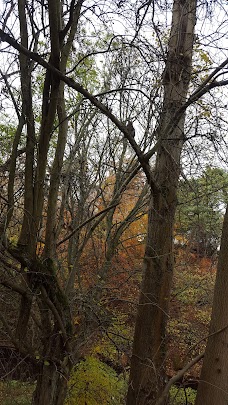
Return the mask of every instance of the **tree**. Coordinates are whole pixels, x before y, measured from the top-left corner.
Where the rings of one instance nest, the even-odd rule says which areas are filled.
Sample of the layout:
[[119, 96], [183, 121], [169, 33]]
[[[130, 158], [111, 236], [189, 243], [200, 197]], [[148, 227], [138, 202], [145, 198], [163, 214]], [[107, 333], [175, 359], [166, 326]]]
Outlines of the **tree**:
[[165, 333], [172, 278], [173, 266], [172, 239], [177, 196], [177, 188], [180, 170], [180, 156], [183, 144], [184, 134], [184, 115], [179, 116], [179, 112], [185, 104], [191, 75], [191, 68], [194, 36], [196, 1], [174, 1], [173, 8], [173, 16], [168, 48], [167, 61], [163, 75], [164, 97], [160, 120], [156, 133], [159, 140], [159, 143], [154, 174], [155, 184], [151, 183], [152, 192], [149, 213], [147, 238], [144, 261], [144, 277], [142, 285], [134, 339], [127, 404], [151, 404], [155, 402], [164, 383]]
[[223, 214], [223, 210], [226, 203], [227, 173], [223, 170], [219, 168], [213, 168], [207, 167], [199, 177], [186, 178], [179, 183], [178, 198], [178, 203], [176, 215], [175, 234], [176, 241], [180, 240], [183, 244], [188, 246], [189, 250], [195, 252], [200, 256], [212, 256], [218, 249], [220, 242]]
[[215, 403], [219, 405], [224, 405], [227, 401], [228, 395], [227, 391], [228, 389], [227, 372], [226, 374], [228, 357], [227, 348], [227, 336], [228, 332], [227, 315], [227, 287], [228, 283], [227, 270], [227, 265], [228, 261], [227, 254], [228, 226], [228, 211], [226, 210], [224, 219], [219, 258], [218, 263], [213, 302], [209, 336], [208, 337], [204, 358], [202, 370], [200, 377], [199, 386], [197, 391], [196, 404], [200, 404], [204, 403], [209, 405]]

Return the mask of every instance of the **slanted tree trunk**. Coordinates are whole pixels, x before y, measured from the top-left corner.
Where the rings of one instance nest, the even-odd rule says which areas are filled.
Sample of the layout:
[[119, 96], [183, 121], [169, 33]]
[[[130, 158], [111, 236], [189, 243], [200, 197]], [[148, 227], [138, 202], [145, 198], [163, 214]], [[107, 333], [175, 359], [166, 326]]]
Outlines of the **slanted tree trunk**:
[[207, 343], [199, 384], [197, 392], [196, 405], [206, 404], [207, 405], [226, 405], [228, 402], [228, 375], [227, 371], [228, 367], [228, 313], [227, 308], [228, 286], [228, 251], [227, 247], [228, 235], [228, 210], [227, 208], [224, 220], [221, 244], [221, 248], [219, 256], [216, 280], [214, 294], [212, 313], [209, 337]]
[[154, 177], [156, 182], [156, 189], [151, 196], [148, 223], [148, 233], [144, 261], [144, 275], [141, 289], [141, 293], [137, 316], [133, 347], [127, 405], [154, 404], [164, 383], [164, 367], [166, 339], [165, 335], [173, 271], [173, 229], [176, 204], [177, 187], [180, 170], [180, 157], [183, 144], [184, 132], [184, 116], [177, 120], [178, 112], [185, 102], [190, 79], [196, 8], [196, 0], [174, 0], [173, 13], [167, 61], [163, 77], [164, 91], [164, 98], [159, 127], [157, 133], [160, 145], [157, 155]]

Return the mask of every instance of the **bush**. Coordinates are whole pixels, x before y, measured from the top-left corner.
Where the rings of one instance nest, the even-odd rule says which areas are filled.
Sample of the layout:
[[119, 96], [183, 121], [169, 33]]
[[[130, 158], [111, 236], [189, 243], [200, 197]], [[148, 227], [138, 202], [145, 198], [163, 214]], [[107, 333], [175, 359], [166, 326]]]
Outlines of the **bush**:
[[120, 405], [123, 401], [126, 390], [126, 383], [123, 376], [118, 376], [113, 369], [95, 358], [91, 357], [87, 357], [84, 361], [82, 361], [74, 368], [69, 384], [68, 395], [65, 404], [68, 405], [111, 405]]

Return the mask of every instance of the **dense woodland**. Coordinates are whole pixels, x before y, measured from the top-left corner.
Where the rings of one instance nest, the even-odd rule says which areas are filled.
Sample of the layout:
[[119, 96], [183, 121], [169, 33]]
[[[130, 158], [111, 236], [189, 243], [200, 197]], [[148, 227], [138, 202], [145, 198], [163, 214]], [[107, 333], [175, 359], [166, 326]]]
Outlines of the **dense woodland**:
[[4, 405], [122, 405], [203, 405], [226, 405], [228, 400], [228, 324], [227, 307], [228, 285], [228, 163], [227, 159], [228, 19], [228, 6], [226, 0], [128, 0], [124, 1], [62, 0], [1, 0], [0, 5], [1, 20], [0, 29], [0, 360], [0, 402]]

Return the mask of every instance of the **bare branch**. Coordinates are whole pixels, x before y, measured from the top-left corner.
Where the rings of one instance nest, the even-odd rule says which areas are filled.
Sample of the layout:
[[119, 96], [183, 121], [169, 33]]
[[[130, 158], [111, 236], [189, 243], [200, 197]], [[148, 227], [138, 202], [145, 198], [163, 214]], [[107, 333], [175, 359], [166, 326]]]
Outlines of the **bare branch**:
[[68, 240], [77, 232], [86, 225], [92, 221], [96, 218], [107, 212], [113, 208], [114, 208], [120, 203], [118, 202], [114, 204], [113, 204], [102, 210], [85, 221], [72, 231], [72, 232], [59, 242], [58, 242], [57, 246], [59, 246]]
[[[203, 82], [198, 88], [191, 96], [190, 98], [197, 96], [201, 91], [203, 89], [206, 87], [207, 87], [208, 83], [210, 84], [208, 85], [217, 84], [217, 86], [219, 82], [215, 82], [214, 79], [214, 78], [217, 74], [219, 72], [227, 65], [228, 65], [228, 58], [227, 58], [216, 68], [212, 71], [212, 72]], [[209, 82], [211, 82], [212, 80], [212, 83]]]
[[[170, 389], [173, 384], [181, 379], [188, 370], [197, 363], [203, 358], [205, 353], [203, 353], [205, 352], [201, 353], [190, 361], [190, 362], [186, 364], [186, 366], [181, 369], [176, 375], [171, 378], [165, 387], [165, 388], [161, 396], [156, 403], [156, 405], [163, 405], [166, 399]], [[222, 332], [228, 328], [228, 324], [218, 330], [206, 336], [198, 342], [193, 346], [191, 347], [189, 351], [194, 349], [198, 344], [205, 340], [206, 340], [212, 336], [213, 336]]]
[[28, 292], [29, 291], [24, 288], [20, 286], [15, 284], [9, 280], [2, 280], [4, 281], [0, 281], [0, 284], [7, 288], [16, 292], [23, 296], [27, 295]]
[[189, 369], [197, 363], [204, 357], [204, 353], [201, 353], [190, 361], [184, 368], [179, 371], [176, 375], [171, 378], [165, 387], [165, 388], [162, 394], [156, 403], [156, 405], [165, 405], [165, 401], [167, 398], [167, 396], [172, 385], [176, 382], [180, 380]]
[[0, 29], [0, 37], [3, 41], [8, 43], [20, 52], [27, 56], [38, 63], [46, 69], [50, 71], [69, 86], [77, 91], [81, 94], [87, 99], [105, 115], [111, 120], [124, 135], [129, 142], [137, 156], [138, 159], [144, 171], [147, 178], [148, 183], [153, 191], [157, 192], [158, 189], [154, 180], [152, 172], [148, 161], [136, 142], [129, 132], [127, 126], [122, 123], [111, 111], [108, 107], [101, 102], [93, 95], [86, 89], [77, 82], [70, 78], [65, 75], [52, 65], [44, 60], [41, 56], [34, 52], [29, 51], [28, 49], [19, 44], [16, 40], [6, 33]]

